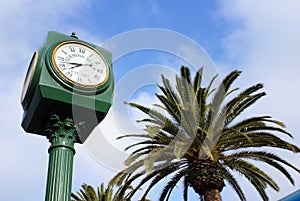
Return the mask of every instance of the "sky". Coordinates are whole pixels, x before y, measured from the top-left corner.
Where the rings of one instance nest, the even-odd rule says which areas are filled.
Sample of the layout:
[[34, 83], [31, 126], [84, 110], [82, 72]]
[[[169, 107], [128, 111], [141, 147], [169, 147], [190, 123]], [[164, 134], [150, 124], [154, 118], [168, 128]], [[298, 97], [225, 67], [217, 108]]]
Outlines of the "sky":
[[[122, 101], [132, 101], [149, 105], [157, 101], [153, 95], [157, 91], [155, 84], [159, 79], [161, 73], [166, 73], [171, 78], [181, 65], [191, 65], [194, 70], [205, 64], [209, 68], [208, 73], [219, 73], [221, 77], [236, 69], [243, 70], [242, 74], [236, 83], [238, 87], [243, 88], [256, 83], [264, 83], [267, 95], [243, 115], [255, 115], [266, 114], [284, 122], [290, 132], [294, 135], [294, 139], [286, 139], [295, 144], [300, 145], [299, 110], [299, 90], [300, 82], [299, 76], [300, 18], [300, 2], [293, 0], [243, 0], [161, 1], [149, 0], [145, 1], [131, 0], [126, 1], [116, 0], [65, 0], [39, 1], [12, 0], [2, 2], [0, 8], [0, 56], [0, 104], [3, 108], [0, 112], [0, 159], [1, 163], [0, 180], [0, 200], [43, 200], [45, 195], [49, 142], [45, 137], [25, 133], [21, 126], [23, 111], [20, 102], [23, 81], [33, 52], [42, 45], [49, 31], [55, 31], [68, 35], [75, 31], [80, 39], [105, 47], [112, 52], [114, 60], [113, 65], [116, 83], [114, 104], [107, 117], [94, 131], [83, 145], [76, 145], [72, 192], [77, 191], [83, 182], [96, 186], [103, 182], [107, 182], [122, 166], [122, 159], [129, 154], [122, 150], [129, 142], [116, 142], [115, 137], [141, 128], [134, 123], [136, 118], [141, 118], [140, 114], [127, 108]], [[275, 192], [270, 189], [267, 190], [270, 200], [277, 200], [300, 188], [300, 175], [289, 169], [296, 182], [294, 187], [282, 176], [275, 171], [270, 170], [271, 174], [279, 181], [281, 192]], [[258, 193], [241, 178], [240, 182], [249, 200], [260, 200]], [[300, 168], [299, 154], [275, 152]], [[223, 200], [239, 200], [230, 187], [226, 187], [221, 194]], [[176, 189], [170, 200], [181, 200], [181, 191]], [[197, 200], [197, 196], [191, 191], [189, 200]], [[186, 45], [179, 50], [173, 42]], [[152, 200], [158, 199], [155, 192], [149, 195]]]

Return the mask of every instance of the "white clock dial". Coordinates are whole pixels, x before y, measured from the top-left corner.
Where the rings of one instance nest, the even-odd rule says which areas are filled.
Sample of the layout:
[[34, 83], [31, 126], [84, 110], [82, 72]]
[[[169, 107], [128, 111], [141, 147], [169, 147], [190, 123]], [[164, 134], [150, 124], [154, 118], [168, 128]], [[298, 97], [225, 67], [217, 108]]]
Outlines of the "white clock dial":
[[82, 87], [86, 87], [91, 88], [97, 87], [103, 84], [107, 81], [109, 72], [107, 63], [102, 56], [95, 50], [91, 47], [77, 42], [67, 42], [57, 46], [54, 50], [52, 59], [55, 67], [58, 72], [63, 78], [67, 80], [73, 84], [78, 85]]

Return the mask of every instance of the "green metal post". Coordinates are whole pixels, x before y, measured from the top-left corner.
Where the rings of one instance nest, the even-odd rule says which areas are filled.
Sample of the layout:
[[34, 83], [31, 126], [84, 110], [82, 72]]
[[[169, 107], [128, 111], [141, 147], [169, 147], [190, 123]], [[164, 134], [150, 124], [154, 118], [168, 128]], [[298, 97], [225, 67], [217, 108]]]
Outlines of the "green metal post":
[[72, 119], [67, 118], [62, 121], [61, 122], [60, 118], [56, 115], [51, 116], [50, 127], [46, 131], [47, 136], [51, 144], [49, 150], [49, 161], [47, 182], [46, 193], [45, 201], [70, 201], [71, 197], [72, 178], [73, 168], [73, 158], [75, 153], [74, 144], [76, 142], [77, 136], [76, 128], [73, 123]]

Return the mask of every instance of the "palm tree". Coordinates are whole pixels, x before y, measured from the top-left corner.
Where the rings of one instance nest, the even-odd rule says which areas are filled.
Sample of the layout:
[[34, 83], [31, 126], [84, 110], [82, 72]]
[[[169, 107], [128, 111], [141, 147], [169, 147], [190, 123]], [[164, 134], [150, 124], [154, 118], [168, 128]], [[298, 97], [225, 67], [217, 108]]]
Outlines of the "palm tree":
[[77, 192], [77, 195], [72, 193], [72, 195], [71, 195], [74, 200], [71, 201], [113, 201], [113, 190], [111, 186], [108, 186], [106, 189], [103, 182], [100, 187], [97, 188], [97, 193], [95, 190], [91, 185], [88, 185], [84, 183], [81, 190]]
[[[188, 201], [188, 188], [190, 187], [203, 199], [207, 201], [216, 200], [221, 200], [220, 193], [225, 185], [225, 181], [231, 185], [241, 200], [246, 200], [244, 193], [236, 178], [234, 172], [244, 176], [255, 188], [259, 193], [263, 200], [269, 200], [265, 190], [269, 186], [279, 192], [279, 186], [264, 170], [257, 166], [257, 162], [262, 162], [278, 170], [294, 185], [294, 181], [284, 166], [289, 167], [300, 173], [299, 169], [270, 151], [275, 148], [282, 149], [296, 153], [300, 151], [298, 147], [280, 138], [277, 134], [282, 134], [292, 138], [291, 134], [284, 130], [285, 124], [268, 116], [257, 116], [241, 119], [240, 115], [266, 93], [260, 91], [264, 86], [260, 84], [253, 85], [233, 97], [233, 93], [239, 89], [231, 89], [231, 85], [240, 75], [241, 71], [234, 71], [227, 75], [216, 88], [212, 89], [217, 76], [212, 79], [207, 87], [202, 87], [202, 80], [203, 68], [199, 69], [192, 81], [189, 68], [182, 66], [180, 76], [176, 76], [175, 88], [171, 86], [171, 82], [162, 75], [162, 85], [157, 85], [163, 94], [155, 94], [161, 103], [153, 106], [162, 108], [164, 112], [134, 103], [126, 103], [148, 115], [147, 118], [138, 121], [146, 124], [144, 134], [128, 134], [118, 138], [136, 138], [141, 140], [127, 147], [127, 150], [135, 148], [125, 162], [127, 167], [112, 179], [112, 183], [119, 185], [118, 196], [128, 199], [132, 198], [136, 191], [147, 183], [148, 185], [143, 193], [141, 200], [145, 199], [150, 190], [163, 179], [168, 179], [160, 195], [160, 201], [168, 200], [174, 187], [182, 180], [183, 186], [183, 200]], [[127, 187], [135, 183], [137, 186], [130, 191], [125, 192]]]
[[[109, 185], [106, 188], [104, 184], [105, 183], [101, 183], [101, 186], [97, 188], [97, 193], [96, 191], [92, 186], [84, 183], [81, 190], [77, 192], [77, 195], [73, 193], [71, 195], [73, 199], [71, 200], [74, 201], [117, 201], [124, 200], [124, 198], [121, 199], [117, 198], [116, 197], [113, 191], [113, 187]], [[145, 199], [145, 201], [150, 201], [149, 199]], [[132, 189], [133, 188], [129, 187], [128, 190]], [[127, 199], [127, 201], [131, 201], [129, 200]]]

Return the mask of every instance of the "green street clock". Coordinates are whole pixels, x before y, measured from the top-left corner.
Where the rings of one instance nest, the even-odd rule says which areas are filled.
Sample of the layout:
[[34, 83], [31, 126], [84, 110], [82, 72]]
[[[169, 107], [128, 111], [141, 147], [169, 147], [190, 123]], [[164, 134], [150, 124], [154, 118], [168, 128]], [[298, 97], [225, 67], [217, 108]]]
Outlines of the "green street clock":
[[75, 123], [85, 122], [85, 127], [78, 131], [78, 142], [83, 143], [94, 128], [105, 116], [111, 106], [114, 86], [114, 79], [112, 69], [112, 61], [111, 54], [108, 50], [80, 40], [74, 35], [68, 36], [55, 32], [49, 32], [45, 44], [34, 53], [29, 66], [25, 79], [21, 96], [21, 103], [24, 111], [22, 123], [22, 126], [26, 132], [44, 135], [51, 115], [55, 114], [61, 117], [73, 119]]

